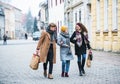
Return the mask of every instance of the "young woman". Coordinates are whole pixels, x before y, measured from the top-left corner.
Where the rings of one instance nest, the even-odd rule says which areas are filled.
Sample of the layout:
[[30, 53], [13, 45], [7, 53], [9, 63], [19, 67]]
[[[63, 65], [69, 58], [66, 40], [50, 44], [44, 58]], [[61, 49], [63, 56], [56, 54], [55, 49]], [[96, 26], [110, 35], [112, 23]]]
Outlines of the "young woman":
[[[77, 55], [78, 61], [77, 60], [79, 71], [80, 76], [82, 76], [82, 74], [85, 74], [84, 65], [85, 65], [86, 55], [87, 48], [86, 48], [87, 46], [90, 51], [91, 48], [88, 40], [88, 36], [87, 32], [88, 34], [86, 27], [81, 23], [77, 23], [75, 29], [75, 30], [70, 39], [70, 40], [75, 46], [75, 55]], [[82, 61], [81, 59], [82, 56]]]
[[53, 79], [52, 73], [53, 67], [53, 63], [56, 63], [56, 35], [55, 37], [56, 33], [55, 35], [56, 25], [53, 23], [52, 23], [50, 24], [49, 25], [46, 31], [43, 31], [40, 38], [36, 49], [37, 49], [36, 52], [39, 53], [40, 53], [40, 62], [41, 62], [45, 63], [43, 64], [44, 72], [45, 73], [43, 73], [46, 78], [47, 76], [47, 66], [49, 61], [49, 68], [48, 77], [49, 79]]
[[73, 57], [70, 46], [70, 40], [69, 35], [67, 31], [67, 27], [66, 26], [62, 26], [61, 28], [61, 32], [58, 38], [58, 42], [57, 42], [60, 47], [60, 58], [62, 62], [62, 71], [61, 76], [63, 77], [66, 76], [64, 77], [69, 77], [68, 72], [69, 72], [70, 60], [74, 59], [73, 58]]

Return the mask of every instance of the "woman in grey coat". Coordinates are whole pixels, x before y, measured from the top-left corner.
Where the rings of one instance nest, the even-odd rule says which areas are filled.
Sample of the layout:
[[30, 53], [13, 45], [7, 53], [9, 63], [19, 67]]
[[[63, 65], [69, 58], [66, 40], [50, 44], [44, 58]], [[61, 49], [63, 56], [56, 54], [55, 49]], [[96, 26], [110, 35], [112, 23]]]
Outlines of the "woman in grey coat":
[[70, 40], [69, 35], [67, 31], [67, 27], [66, 26], [62, 26], [61, 28], [61, 32], [59, 36], [58, 37], [58, 44], [60, 47], [60, 58], [62, 62], [62, 71], [61, 76], [63, 77], [66, 76], [64, 77], [69, 77], [68, 72], [69, 72], [70, 60], [74, 59], [73, 58], [73, 57], [70, 46]]

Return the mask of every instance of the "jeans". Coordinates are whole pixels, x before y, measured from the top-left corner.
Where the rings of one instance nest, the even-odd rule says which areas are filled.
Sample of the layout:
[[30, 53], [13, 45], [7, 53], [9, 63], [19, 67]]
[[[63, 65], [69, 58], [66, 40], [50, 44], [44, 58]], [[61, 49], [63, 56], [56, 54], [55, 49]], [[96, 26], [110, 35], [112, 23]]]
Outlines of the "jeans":
[[[82, 66], [82, 70], [84, 67], [86, 58], [86, 54], [83, 54], [80, 56], [76, 56], [78, 57], [78, 62], [80, 62]], [[82, 63], [81, 61], [81, 57], [82, 55]]]
[[78, 62], [81, 62], [81, 57], [82, 55], [82, 60], [86, 60], [86, 54], [82, 54], [81, 56], [77, 56], [78, 58]]
[[69, 71], [70, 64], [70, 60], [63, 60], [62, 63], [62, 72], [64, 72], [68, 73]]

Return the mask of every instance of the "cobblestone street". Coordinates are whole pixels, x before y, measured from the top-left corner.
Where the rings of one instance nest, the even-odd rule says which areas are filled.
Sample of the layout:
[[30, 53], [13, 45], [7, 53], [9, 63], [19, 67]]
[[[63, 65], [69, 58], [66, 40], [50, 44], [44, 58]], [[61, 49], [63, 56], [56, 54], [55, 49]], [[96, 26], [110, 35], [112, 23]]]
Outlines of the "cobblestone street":
[[[79, 76], [77, 64], [77, 59], [75, 55], [73, 60], [71, 62], [69, 74], [70, 77], [68, 78], [64, 77], [61, 77], [61, 62], [59, 58], [59, 48], [57, 45], [57, 62], [55, 65], [54, 63], [53, 74], [54, 79], [53, 80], [47, 79], [49, 78], [44, 78], [43, 73], [43, 67], [41, 62], [38, 70], [32, 70], [29, 66], [32, 56], [32, 55], [36, 48], [37, 42], [38, 41], [26, 40], [14, 40], [12, 41], [8, 41], [8, 45], [2, 45], [2, 41], [0, 41], [0, 84], [120, 84], [120, 54], [113, 53], [111, 52], [93, 51], [93, 59], [91, 68], [85, 67], [86, 74], [83, 76]], [[74, 51], [73, 52], [74, 54]]]

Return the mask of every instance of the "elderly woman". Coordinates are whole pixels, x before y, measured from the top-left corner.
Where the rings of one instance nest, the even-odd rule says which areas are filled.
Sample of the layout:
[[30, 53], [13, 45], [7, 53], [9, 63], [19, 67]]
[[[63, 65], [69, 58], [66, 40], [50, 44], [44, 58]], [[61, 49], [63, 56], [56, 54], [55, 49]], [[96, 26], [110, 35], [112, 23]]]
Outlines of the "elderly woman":
[[68, 72], [69, 72], [70, 60], [74, 59], [73, 58], [73, 57], [70, 46], [70, 40], [69, 35], [67, 31], [67, 27], [66, 26], [62, 26], [61, 28], [61, 32], [58, 38], [58, 44], [60, 47], [60, 58], [62, 62], [62, 71], [61, 75], [62, 77], [66, 76], [64, 77], [69, 77]]

